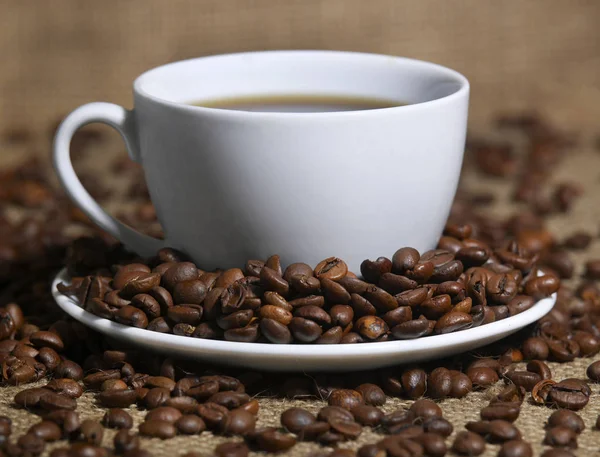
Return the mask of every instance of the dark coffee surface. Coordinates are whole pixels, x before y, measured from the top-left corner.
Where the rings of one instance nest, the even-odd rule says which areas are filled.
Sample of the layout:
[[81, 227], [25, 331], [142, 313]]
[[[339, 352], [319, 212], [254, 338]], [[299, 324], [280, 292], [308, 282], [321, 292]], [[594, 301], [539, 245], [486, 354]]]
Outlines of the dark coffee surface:
[[264, 95], [224, 98], [220, 99], [201, 101], [194, 101], [188, 104], [205, 107], [242, 111], [265, 112], [284, 112], [295, 113], [354, 111], [359, 111], [395, 107], [407, 104], [394, 101], [374, 98], [328, 95], [306, 95], [282, 94], [280, 95]]

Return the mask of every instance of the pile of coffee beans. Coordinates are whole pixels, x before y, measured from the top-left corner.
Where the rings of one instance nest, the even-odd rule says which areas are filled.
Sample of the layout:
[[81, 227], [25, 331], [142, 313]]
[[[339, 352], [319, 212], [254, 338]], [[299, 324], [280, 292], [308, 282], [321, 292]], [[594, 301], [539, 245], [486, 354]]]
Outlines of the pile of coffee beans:
[[164, 248], [152, 259], [133, 259], [118, 246], [112, 253], [103, 243], [81, 240], [72, 248], [68, 262], [69, 271], [74, 275], [71, 285], [59, 284], [59, 291], [76, 299], [86, 310], [98, 316], [134, 327], [183, 336], [241, 342], [343, 344], [411, 339], [467, 329], [516, 315], [532, 307], [537, 300], [550, 296], [559, 289], [560, 281], [554, 272], [537, 265], [537, 257], [512, 240], [498, 250], [471, 238], [471, 225], [447, 225], [439, 248], [422, 254], [410, 247], [398, 249], [391, 258], [381, 257], [361, 263], [361, 279], [349, 271], [345, 261], [335, 257], [325, 259], [313, 268], [305, 263], [292, 263], [283, 269], [277, 254], [265, 260], [249, 260], [243, 269], [235, 268], [206, 272], [172, 249]]
[[[321, 445], [320, 457], [388, 457], [496, 454], [500, 457], [533, 457], [533, 447], [543, 447], [543, 457], [573, 457], [585, 433], [599, 433], [600, 421], [586, 423], [595, 398], [589, 386], [600, 381], [600, 361], [589, 363], [588, 371], [560, 377], [547, 361], [565, 363], [600, 353], [600, 260], [588, 258], [580, 275], [572, 252], [585, 253], [597, 235], [576, 229], [559, 242], [545, 227], [545, 216], [569, 211], [582, 192], [576, 183], [550, 183], [550, 172], [560, 164], [572, 140], [533, 116], [501, 118], [501, 127], [520, 130], [529, 141], [528, 154], [520, 155], [514, 146], [472, 141], [466, 163], [495, 178], [517, 178], [513, 197], [522, 205], [506, 218], [491, 217], [488, 208], [495, 195], [460, 190], [438, 249], [420, 255], [407, 247], [388, 257], [363, 262], [358, 278], [337, 258], [327, 259], [315, 266], [296, 264], [283, 268], [276, 256], [225, 271], [204, 272], [176, 251], [164, 250], [151, 259], [136, 259], [107, 235], [96, 230], [53, 184], [42, 161], [32, 160], [0, 173], [0, 357], [2, 384], [17, 387], [12, 406], [28, 412], [33, 420], [24, 428], [9, 417], [0, 417], [0, 456], [25, 457], [49, 454], [53, 457], [149, 457], [157, 440], [197, 435], [201, 441], [216, 435], [230, 437], [212, 451], [216, 457], [245, 457], [251, 452], [275, 453], [298, 449], [309, 441]], [[538, 322], [501, 341], [473, 353], [411, 366], [356, 373], [279, 374], [236, 370], [173, 359], [108, 344], [104, 338], [64, 315], [53, 303], [48, 284], [65, 263], [74, 282], [61, 288], [94, 313], [136, 327], [194, 337], [277, 343], [345, 343], [421, 337], [481, 325], [519, 313], [556, 290], [556, 307]], [[133, 183], [124, 196], [136, 200], [136, 209], [119, 215], [130, 224], [156, 234], [155, 217], [138, 167], [120, 159], [111, 166]], [[478, 417], [459, 425], [447, 413], [443, 399], [466, 397], [478, 390], [486, 396]], [[261, 397], [303, 400], [282, 412], [279, 422], [265, 428]], [[535, 442], [518, 423], [532, 406], [548, 413], [544, 431]], [[85, 160], [85, 147], [103, 143], [101, 133], [81, 131], [72, 150], [76, 163]], [[115, 198], [115, 190], [103, 187], [94, 174], [80, 171], [87, 187], [100, 199]], [[103, 412], [92, 421], [85, 412], [91, 399]], [[26, 147], [29, 136], [19, 132], [10, 138]], [[390, 397], [403, 398], [407, 407], [390, 407]], [[200, 453], [190, 452], [185, 457], [201, 457]], [[362, 445], [372, 432], [378, 436]]]

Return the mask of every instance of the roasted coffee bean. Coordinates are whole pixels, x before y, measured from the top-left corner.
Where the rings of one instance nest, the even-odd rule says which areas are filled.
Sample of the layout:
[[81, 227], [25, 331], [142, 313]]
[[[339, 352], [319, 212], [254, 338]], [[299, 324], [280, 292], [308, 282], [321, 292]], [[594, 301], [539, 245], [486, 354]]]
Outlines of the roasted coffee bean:
[[322, 435], [328, 432], [331, 428], [330, 424], [326, 422], [322, 421], [318, 421], [311, 424], [305, 426], [297, 435], [298, 440], [303, 441], [313, 441], [318, 439]]
[[511, 440], [503, 443], [498, 453], [498, 457], [533, 457], [533, 452], [532, 448], [530, 444], [522, 440]]
[[203, 308], [198, 305], [176, 305], [168, 309], [167, 315], [169, 319], [173, 322], [177, 324], [181, 323], [185, 324], [194, 325], [198, 324], [203, 314]]
[[516, 282], [508, 273], [501, 274], [499, 273], [491, 276], [486, 283], [486, 296], [492, 303], [501, 304], [507, 304], [516, 296], [518, 287]]
[[192, 397], [188, 396], [170, 397], [164, 404], [164, 406], [172, 407], [177, 409], [185, 414], [189, 414], [195, 412], [197, 408], [198, 404], [197, 400]]
[[173, 423], [177, 421], [182, 415], [180, 411], [174, 408], [165, 406], [162, 406], [149, 411], [146, 415], [145, 421], [155, 420], [159, 420], [168, 422]]
[[351, 296], [350, 304], [353, 309], [355, 316], [358, 317], [368, 316], [377, 314], [376, 308], [365, 298], [357, 294], [353, 293]]
[[318, 414], [317, 419], [321, 421], [329, 422], [333, 420], [348, 421], [353, 421], [354, 417], [351, 412], [347, 409], [337, 406], [328, 406], [321, 409]]
[[148, 324], [148, 319], [145, 313], [141, 310], [132, 306], [128, 305], [121, 308], [115, 313], [114, 317], [115, 321], [124, 325], [127, 325], [139, 328], [146, 328]]
[[167, 421], [159, 420], [150, 420], [142, 423], [139, 427], [139, 433], [143, 436], [145, 436], [163, 439], [168, 439], [173, 437], [176, 435], [177, 431], [173, 423]]
[[336, 326], [340, 326], [344, 328], [349, 325], [353, 321], [354, 315], [354, 311], [352, 307], [348, 305], [335, 305], [330, 308], [329, 314], [331, 319], [331, 325]]
[[251, 400], [248, 394], [240, 392], [228, 391], [222, 391], [212, 395], [208, 400], [209, 402], [219, 404], [229, 409], [238, 408]]
[[293, 317], [292, 313], [286, 309], [280, 306], [268, 305], [263, 305], [260, 309], [260, 317], [263, 319], [271, 319], [276, 321], [285, 326], [289, 325]]
[[242, 310], [236, 311], [230, 314], [226, 315], [219, 316], [216, 321], [218, 326], [223, 330], [236, 329], [244, 327], [248, 325], [251, 321], [255, 313], [250, 309], [246, 310]]
[[55, 410], [45, 415], [44, 419], [55, 423], [61, 427], [65, 434], [71, 434], [79, 429], [81, 424], [79, 416], [77, 412], [69, 410]]
[[384, 313], [392, 310], [398, 307], [398, 304], [395, 298], [391, 294], [380, 288], [375, 286], [371, 286], [365, 291], [364, 296], [379, 312]]
[[449, 396], [452, 389], [452, 375], [448, 369], [442, 367], [438, 367], [431, 372], [428, 378], [427, 384], [426, 386], [428, 395], [432, 398], [437, 399], [441, 399]]
[[375, 444], [365, 444], [358, 449], [357, 453], [357, 457], [386, 457], [387, 453], [386, 449], [382, 449]]
[[331, 322], [331, 318], [327, 312], [321, 308], [316, 306], [311, 305], [307, 305], [296, 309], [293, 316], [311, 320], [322, 326], [328, 326]]
[[377, 427], [384, 415], [384, 414], [380, 409], [374, 406], [366, 405], [357, 405], [351, 409], [351, 412], [358, 423], [364, 426]]
[[213, 403], [207, 402], [209, 403], [199, 404], [197, 411], [198, 416], [202, 418], [208, 427], [213, 429], [219, 427], [224, 418], [228, 415], [229, 411], [226, 407]]
[[416, 399], [421, 397], [427, 389], [427, 374], [423, 369], [406, 369], [402, 374], [401, 379], [403, 391], [409, 398]]
[[416, 419], [420, 420], [421, 422], [431, 417], [442, 417], [442, 411], [440, 407], [434, 402], [428, 399], [418, 399], [410, 406], [409, 411], [413, 413]]
[[419, 305], [425, 301], [428, 297], [428, 289], [424, 287], [422, 287], [412, 290], [408, 290], [395, 295], [395, 298], [399, 306], [408, 306], [412, 308]]
[[[320, 278], [321, 289], [324, 296], [330, 303], [343, 304], [349, 304], [351, 299], [350, 293], [340, 284], [332, 280], [325, 278]], [[375, 287], [374, 285], [369, 287]]]
[[323, 307], [325, 303], [325, 297], [318, 295], [309, 295], [304, 297], [303, 297], [292, 300], [287, 303], [292, 307], [292, 309], [311, 305], [321, 307]]
[[157, 388], [159, 387], [150, 389], [144, 398], [144, 402], [148, 409], [153, 409], [157, 408], [165, 403], [170, 397], [170, 391], [165, 388]]
[[132, 428], [133, 424], [133, 420], [131, 416], [125, 410], [118, 408], [110, 408], [105, 414], [102, 419], [102, 425], [108, 428], [117, 429], [128, 429]]
[[440, 318], [453, 309], [452, 304], [450, 296], [446, 294], [442, 295], [438, 295], [428, 299], [424, 300], [420, 305], [420, 309], [424, 316], [432, 320], [436, 320]]
[[380, 288], [392, 295], [400, 294], [407, 291], [417, 289], [418, 285], [417, 281], [410, 279], [405, 276], [399, 275], [392, 273], [384, 273], [379, 279], [377, 283]]
[[143, 311], [147, 316], [149, 320], [155, 319], [161, 315], [161, 308], [157, 300], [154, 299], [151, 295], [147, 294], [139, 294], [134, 296], [131, 300], [131, 305]]
[[47, 411], [53, 411], [63, 409], [68, 410], [72, 410], [76, 409], [77, 404], [75, 400], [68, 397], [63, 396], [50, 391], [48, 394], [43, 395], [40, 397], [39, 406], [43, 409]]
[[484, 436], [489, 443], [499, 443], [516, 439], [522, 439], [519, 430], [510, 422], [502, 420], [494, 420], [489, 422], [485, 421], [469, 422], [466, 425], [467, 430]]
[[471, 315], [460, 311], [450, 311], [437, 320], [434, 329], [435, 333], [439, 334], [443, 334], [470, 328], [473, 324], [473, 319]]
[[572, 335], [575, 342], [579, 345], [580, 351], [580, 356], [585, 357], [589, 357], [594, 355], [600, 352], [600, 338], [591, 333], [583, 331], [575, 331]]
[[316, 418], [313, 414], [306, 410], [302, 408], [293, 407], [283, 412], [281, 416], [281, 424], [288, 430], [293, 433], [297, 434], [302, 431], [305, 427], [312, 424], [316, 422]]
[[261, 334], [266, 338], [272, 343], [279, 344], [287, 344], [291, 343], [293, 339], [290, 331], [287, 326], [273, 319], [263, 318], [260, 323]]
[[520, 404], [513, 402], [499, 402], [495, 403], [492, 403], [488, 406], [482, 409], [480, 413], [481, 418], [485, 421], [504, 420], [504, 421], [513, 422], [517, 419], [520, 413]]
[[331, 428], [331, 432], [340, 434], [348, 439], [356, 439], [362, 432], [362, 426], [358, 423], [354, 421], [333, 420], [329, 422]]
[[338, 258], [334, 257], [330, 257], [318, 263], [314, 270], [314, 275], [320, 280], [324, 278], [334, 281], [338, 280], [347, 275], [348, 269], [346, 263], [342, 260]]
[[577, 434], [581, 433], [585, 428], [585, 424], [581, 417], [574, 412], [564, 409], [553, 412], [548, 419], [547, 423], [548, 427], [565, 427], [570, 429]]
[[296, 438], [292, 435], [283, 433], [271, 428], [258, 432], [255, 439], [260, 450], [267, 452], [273, 452], [273, 453], [286, 451], [296, 444]]
[[315, 342], [317, 344], [339, 344], [344, 336], [342, 327], [337, 326], [331, 328], [322, 334]]
[[384, 320], [376, 316], [364, 316], [357, 320], [354, 327], [357, 332], [363, 337], [369, 340], [374, 340], [381, 337], [383, 335], [388, 332], [388, 327]]
[[392, 266], [392, 262], [385, 257], [380, 257], [373, 261], [369, 260], [365, 260], [361, 263], [360, 267], [361, 273], [364, 279], [371, 283], [377, 283], [383, 274], [391, 272]]
[[417, 319], [415, 319], [405, 322], [394, 327], [390, 330], [395, 339], [412, 339], [417, 338], [428, 335], [432, 332], [432, 329], [429, 322], [424, 316], [421, 316]]
[[459, 371], [451, 370], [451, 387], [450, 396], [454, 398], [461, 398], [465, 396], [473, 390], [472, 382], [467, 375]]
[[358, 386], [355, 390], [359, 392], [362, 396], [364, 400], [365, 404], [373, 406], [380, 406], [386, 403], [386, 398], [385, 394], [382, 389], [378, 386], [374, 384], [369, 383], [365, 383]]
[[343, 389], [334, 389], [328, 399], [329, 406], [336, 406], [344, 408], [350, 410], [355, 406], [365, 403], [361, 393], [355, 390]]
[[320, 337], [322, 333], [323, 329], [315, 322], [311, 320], [299, 317], [295, 317], [290, 321], [289, 329], [296, 340], [307, 343], [314, 341]]
[[249, 449], [247, 445], [243, 442], [226, 442], [222, 443], [216, 447], [214, 452], [216, 457], [247, 457], [249, 453]]
[[169, 309], [174, 305], [173, 297], [168, 290], [160, 286], [153, 287], [148, 293], [152, 298], [154, 298], [159, 305], [161, 310], [161, 314], [165, 315]]
[[547, 379], [552, 379], [552, 373], [550, 369], [544, 362], [537, 360], [531, 360], [527, 365], [527, 371], [536, 373], [540, 376], [542, 380]]
[[[182, 304], [192, 304], [201, 305], [205, 298], [207, 293], [207, 288], [204, 282], [198, 279], [178, 282], [173, 289], [173, 293], [172, 297], [175, 303], [179, 305]], [[219, 283], [221, 278], [225, 275], [223, 273], [216, 282]], [[227, 287], [225, 286], [219, 285], [218, 287]]]
[[407, 271], [414, 269], [420, 259], [420, 255], [416, 249], [410, 247], [406, 247], [400, 249], [395, 252], [392, 258], [392, 269], [395, 273], [402, 274]]
[[60, 352], [64, 349], [64, 344], [60, 336], [55, 333], [48, 331], [38, 331], [29, 336], [29, 340], [36, 348], [48, 347], [55, 350], [55, 351]]
[[586, 371], [586, 373], [589, 379], [595, 382], [600, 382], [600, 361], [596, 361], [589, 365]]
[[536, 384], [542, 380], [541, 376], [536, 373], [528, 371], [510, 370], [504, 374], [505, 378], [517, 386], [525, 388], [526, 391], [531, 392], [533, 388]]
[[568, 378], [552, 385], [548, 393], [546, 400], [546, 402], [557, 406], [560, 408], [564, 408], [572, 410], [578, 410], [586, 406], [589, 401], [591, 391], [588, 385], [582, 381], [574, 378]]
[[83, 393], [83, 389], [78, 382], [68, 378], [60, 378], [58, 379], [54, 379], [48, 382], [48, 383], [45, 387], [50, 390], [67, 396], [71, 398], [79, 398]]
[[266, 266], [261, 269], [260, 275], [260, 283], [265, 290], [270, 291], [276, 292], [282, 296], [287, 298], [289, 291], [289, 283], [285, 280], [275, 271]]
[[549, 349], [546, 343], [543, 338], [537, 337], [530, 337], [524, 341], [522, 347], [522, 351], [525, 359], [530, 360], [547, 360], [549, 353]]
[[457, 434], [451, 449], [459, 455], [472, 456], [479, 456], [484, 452], [486, 447], [484, 439], [477, 434], [467, 431], [462, 431]]
[[55, 422], [44, 420], [30, 427], [26, 434], [35, 436], [41, 439], [46, 442], [52, 442], [61, 439], [62, 435], [62, 430]]
[[89, 419], [85, 419], [87, 420], [82, 421], [79, 429], [79, 440], [83, 441], [89, 444], [98, 445], [100, 444], [104, 435], [104, 429], [100, 423]]
[[169, 267], [162, 275], [162, 278], [160, 279], [161, 285], [167, 289], [172, 291], [178, 283], [186, 281], [191, 281], [199, 278], [199, 272], [196, 266], [190, 262], [178, 262]]
[[101, 386], [105, 381], [110, 380], [119, 380], [121, 375], [119, 369], [110, 369], [108, 370], [97, 371], [87, 375], [83, 380], [84, 385], [89, 389], [99, 390]]
[[424, 432], [436, 434], [445, 437], [447, 437], [451, 435], [453, 431], [453, 425], [445, 419], [441, 417], [431, 417], [424, 420], [422, 425]]
[[14, 402], [18, 405], [24, 408], [33, 408], [39, 406], [42, 397], [52, 392], [48, 389], [42, 388], [29, 388], [20, 391], [16, 394], [14, 398]]
[[113, 443], [116, 453], [120, 454], [124, 454], [136, 449], [138, 449], [140, 445], [140, 441], [138, 435], [131, 435], [126, 429], [122, 429], [114, 435]]
[[[41, 438], [32, 434], [27, 433], [23, 435], [18, 438], [17, 443], [17, 448], [21, 451], [22, 455], [29, 456], [29, 455], [36, 456], [41, 455], [45, 447], [45, 441]], [[10, 456], [11, 453], [7, 448], [7, 452]]]
[[157, 286], [160, 284], [161, 278], [160, 274], [156, 273], [136, 272], [129, 272], [130, 278], [122, 287], [116, 287], [118, 284], [112, 282], [116, 289], [120, 289], [119, 294], [123, 299], [130, 299], [138, 294], [148, 293], [152, 288]]
[[579, 346], [576, 341], [572, 340], [561, 340], [547, 339], [546, 342], [549, 348], [549, 351], [551, 358], [559, 362], [569, 362], [575, 359], [579, 355], [580, 351]]
[[258, 340], [259, 336], [259, 330], [257, 324], [251, 324], [245, 327], [237, 329], [231, 329], [224, 332], [224, 336], [225, 340], [229, 341], [248, 342], [254, 342]]
[[138, 398], [138, 394], [135, 390], [131, 389], [127, 389], [125, 390], [107, 390], [100, 393], [97, 397], [100, 404], [105, 407], [110, 408], [125, 408], [135, 403]]
[[206, 426], [204, 422], [201, 418], [197, 416], [192, 414], [188, 414], [180, 417], [175, 423], [175, 425], [179, 433], [190, 435], [198, 434], [205, 430]]
[[570, 254], [565, 250], [559, 249], [544, 253], [542, 256], [542, 262], [546, 265], [554, 270], [561, 278], [568, 279], [573, 276], [574, 264]]
[[543, 443], [551, 446], [556, 447], [577, 448], [577, 434], [571, 429], [567, 427], [561, 426], [556, 426], [548, 429], [546, 432]]
[[365, 341], [358, 333], [354, 332], [349, 332], [343, 336], [341, 342], [340, 340], [340, 344], [352, 344], [361, 343]]

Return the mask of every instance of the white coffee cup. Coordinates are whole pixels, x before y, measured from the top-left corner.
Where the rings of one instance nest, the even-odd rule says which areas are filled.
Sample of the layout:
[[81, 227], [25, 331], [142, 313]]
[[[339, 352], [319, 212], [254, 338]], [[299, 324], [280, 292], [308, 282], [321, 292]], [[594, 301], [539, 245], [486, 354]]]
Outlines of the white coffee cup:
[[[54, 141], [54, 162], [59, 178], [71, 198], [92, 221], [142, 256], [150, 256], [167, 245], [187, 253], [202, 269], [243, 267], [247, 259], [264, 259], [273, 254], [280, 254], [282, 263], [305, 262], [313, 266], [329, 256], [341, 257], [355, 273], [364, 259], [392, 255], [399, 247], [412, 246], [423, 251], [434, 247], [443, 229], [457, 187], [465, 143], [469, 90], [469, 83], [463, 75], [439, 65], [411, 59], [381, 55], [325, 51], [270, 51], [211, 56], [168, 64], [146, 72], [134, 81], [135, 108], [130, 111], [111, 103], [90, 103], [77, 108], [62, 122]], [[162, 241], [139, 233], [107, 214], [83, 187], [74, 171], [69, 155], [70, 140], [77, 129], [94, 121], [111, 125], [123, 135], [131, 159], [142, 164], [151, 197], [166, 236]], [[410, 105], [359, 111], [303, 113], [239, 111], [193, 106], [188, 102], [275, 94], [291, 94], [356, 96], [398, 101]]]

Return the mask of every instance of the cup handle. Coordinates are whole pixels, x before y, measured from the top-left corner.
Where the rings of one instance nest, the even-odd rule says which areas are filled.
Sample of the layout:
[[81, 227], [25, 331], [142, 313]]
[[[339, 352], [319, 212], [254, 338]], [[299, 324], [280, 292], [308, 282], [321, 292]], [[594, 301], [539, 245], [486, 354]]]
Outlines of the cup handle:
[[165, 246], [165, 242], [141, 233], [127, 226], [110, 215], [94, 200], [81, 183], [74, 170], [70, 156], [70, 145], [72, 137], [78, 129], [88, 124], [98, 122], [106, 124], [116, 129], [124, 139], [129, 156], [134, 162], [139, 162], [140, 158], [135, 121], [133, 113], [116, 104], [96, 102], [83, 105], [71, 112], [60, 125], [55, 135], [53, 147], [53, 163], [59, 179], [62, 185], [71, 199], [95, 224], [141, 256], [146, 257], [152, 256], [160, 249]]

